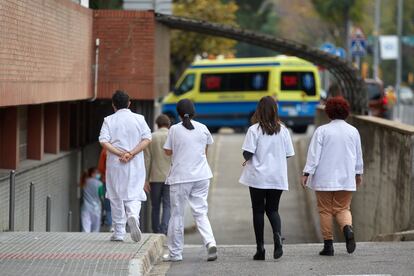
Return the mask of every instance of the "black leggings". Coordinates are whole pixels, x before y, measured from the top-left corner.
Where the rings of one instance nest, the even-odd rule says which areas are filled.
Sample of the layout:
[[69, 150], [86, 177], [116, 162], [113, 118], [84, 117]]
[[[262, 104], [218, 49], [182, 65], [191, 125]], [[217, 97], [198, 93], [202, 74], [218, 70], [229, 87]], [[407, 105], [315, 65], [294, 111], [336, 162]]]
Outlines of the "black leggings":
[[271, 224], [274, 236], [275, 237], [277, 233], [281, 234], [281, 220], [278, 211], [279, 207], [279, 203], [282, 192], [282, 190], [270, 189], [260, 189], [249, 187], [251, 200], [252, 204], [254, 229], [256, 238], [256, 242], [258, 246], [263, 245], [264, 241], [264, 214], [265, 212]]

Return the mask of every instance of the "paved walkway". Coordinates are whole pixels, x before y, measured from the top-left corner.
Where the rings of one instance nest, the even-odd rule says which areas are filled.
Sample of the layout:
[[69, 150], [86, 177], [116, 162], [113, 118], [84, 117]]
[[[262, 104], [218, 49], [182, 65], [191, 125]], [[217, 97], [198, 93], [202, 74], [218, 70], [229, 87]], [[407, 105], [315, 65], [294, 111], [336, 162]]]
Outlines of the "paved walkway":
[[159, 235], [143, 235], [142, 240], [138, 243], [133, 242], [129, 237], [123, 242], [109, 242], [110, 233], [56, 233], [34, 232], [2, 232], [0, 236], [0, 275], [79, 275], [142, 275], [152, 269], [150, 264], [162, 254], [163, 236]]
[[218, 250], [219, 258], [214, 262], [205, 262], [206, 254], [204, 248], [190, 246], [186, 246], [184, 252], [184, 262], [172, 263], [166, 275], [171, 276], [224, 275], [228, 276], [251, 275], [390, 275], [405, 275], [410, 276], [414, 275], [414, 242], [385, 242], [381, 243], [357, 243], [357, 249], [353, 255], [346, 254], [344, 243], [335, 244], [335, 257], [318, 256], [318, 252], [321, 248], [321, 244], [292, 244], [284, 246], [284, 256], [277, 261], [272, 258], [273, 245], [266, 245], [266, 261], [253, 261], [252, 257], [255, 251], [255, 246], [219, 246]]
[[[214, 176], [209, 196], [209, 215], [216, 240], [219, 245], [246, 244], [255, 244], [254, 232], [252, 222], [252, 216], [251, 205], [248, 187], [242, 185], [238, 182], [242, 169], [241, 165], [243, 161], [242, 157], [241, 148], [245, 134], [219, 134], [215, 136], [214, 160], [210, 160]], [[318, 241], [314, 231], [313, 222], [307, 215], [306, 211], [307, 207], [304, 190], [300, 186], [299, 179], [301, 170], [295, 157], [288, 159], [289, 185], [289, 191], [283, 192], [280, 204], [280, 213], [282, 221], [282, 233], [286, 243], [305, 243]], [[197, 231], [185, 235], [185, 244], [201, 244], [201, 237]], [[265, 221], [265, 243], [272, 243], [273, 239], [272, 230], [266, 216]], [[298, 139], [304, 136], [294, 135], [293, 140]]]

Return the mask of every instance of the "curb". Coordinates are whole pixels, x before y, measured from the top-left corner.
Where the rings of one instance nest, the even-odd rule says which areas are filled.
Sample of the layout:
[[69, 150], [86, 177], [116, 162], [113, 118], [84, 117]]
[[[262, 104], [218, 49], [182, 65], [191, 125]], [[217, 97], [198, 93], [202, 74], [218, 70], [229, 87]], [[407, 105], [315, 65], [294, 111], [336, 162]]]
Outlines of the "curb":
[[137, 253], [134, 258], [130, 260], [128, 267], [128, 275], [139, 275], [139, 276], [143, 275], [147, 275], [151, 270], [153, 266], [163, 254], [163, 247], [165, 236], [160, 234], [152, 234], [149, 238], [145, 240]]

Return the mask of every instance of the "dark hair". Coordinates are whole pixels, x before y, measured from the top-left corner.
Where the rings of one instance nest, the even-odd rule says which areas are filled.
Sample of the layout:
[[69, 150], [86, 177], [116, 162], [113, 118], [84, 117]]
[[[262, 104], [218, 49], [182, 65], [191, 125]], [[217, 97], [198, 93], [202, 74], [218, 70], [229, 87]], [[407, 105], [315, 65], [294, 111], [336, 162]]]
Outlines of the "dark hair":
[[170, 126], [171, 122], [168, 116], [164, 114], [160, 114], [162, 115], [159, 115], [156, 119], [155, 123], [157, 124], [158, 128], [165, 127], [169, 128], [168, 127]]
[[89, 170], [84, 171], [81, 177], [80, 187], [82, 188], [84, 187], [86, 183], [86, 179], [90, 177], [97, 171], [99, 171], [96, 167], [92, 167], [88, 169]]
[[113, 94], [112, 98], [112, 102], [115, 107], [117, 110], [125, 108], [128, 108], [129, 101], [130, 99], [127, 93], [120, 90], [118, 90]]
[[325, 111], [328, 116], [331, 120], [340, 119], [344, 120], [348, 117], [350, 108], [349, 104], [347, 100], [340, 96], [336, 97], [329, 98], [325, 106]]
[[255, 112], [252, 118], [252, 124], [258, 123], [262, 130], [264, 134], [271, 135], [279, 133], [281, 126], [280, 120], [278, 115], [278, 111], [277, 104], [274, 98], [270, 96], [266, 96], [260, 99]]
[[181, 99], [177, 104], [177, 111], [180, 116], [182, 120], [182, 123], [184, 127], [190, 130], [194, 129], [194, 127], [191, 122], [191, 120], [194, 116], [195, 115], [195, 111], [194, 104], [188, 99]]

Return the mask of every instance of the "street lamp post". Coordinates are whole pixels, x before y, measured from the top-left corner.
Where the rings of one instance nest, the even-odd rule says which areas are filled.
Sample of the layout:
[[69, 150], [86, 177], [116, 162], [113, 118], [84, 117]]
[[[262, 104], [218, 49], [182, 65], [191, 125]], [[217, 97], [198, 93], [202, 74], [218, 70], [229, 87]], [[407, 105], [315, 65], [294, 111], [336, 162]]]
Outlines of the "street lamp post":
[[396, 81], [397, 103], [397, 118], [401, 120], [401, 102], [400, 93], [401, 82], [402, 66], [402, 50], [401, 39], [402, 35], [403, 11], [403, 0], [398, 0], [397, 23], [398, 48], [398, 56], [396, 64]]

